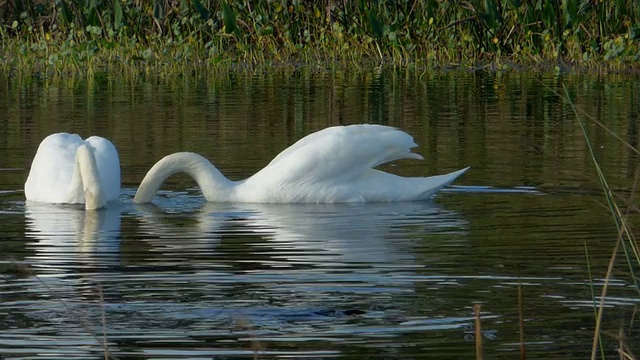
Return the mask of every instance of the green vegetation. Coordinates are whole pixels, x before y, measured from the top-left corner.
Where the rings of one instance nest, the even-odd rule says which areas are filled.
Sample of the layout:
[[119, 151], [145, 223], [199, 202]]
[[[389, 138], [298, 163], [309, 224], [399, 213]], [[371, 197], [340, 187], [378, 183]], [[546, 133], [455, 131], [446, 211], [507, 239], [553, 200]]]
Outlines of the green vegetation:
[[0, 67], [6, 71], [21, 74], [61, 75], [106, 72], [138, 74], [151, 73], [163, 76], [205, 69], [305, 64], [326, 67], [336, 64], [350, 66], [390, 65], [423, 68], [463, 67], [505, 69], [523, 65], [555, 69], [636, 69], [640, 54], [640, 1], [608, 0], [488, 0], [478, 1], [412, 0], [342, 1], [338, 0], [306, 1], [267, 0], [238, 2], [206, 0], [15, 0], [0, 3]]

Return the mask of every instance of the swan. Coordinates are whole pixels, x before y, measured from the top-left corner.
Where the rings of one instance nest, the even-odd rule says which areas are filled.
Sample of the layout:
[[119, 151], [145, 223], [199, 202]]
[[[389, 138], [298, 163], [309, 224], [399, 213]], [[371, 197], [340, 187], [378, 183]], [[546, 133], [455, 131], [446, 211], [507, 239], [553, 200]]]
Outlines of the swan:
[[280, 153], [265, 167], [249, 178], [239, 181], [230, 181], [204, 157], [190, 152], [180, 152], [165, 156], [147, 172], [134, 197], [134, 202], [140, 204], [149, 203], [166, 179], [175, 173], [186, 173], [196, 181], [207, 201], [215, 202], [270, 203], [345, 203], [407, 201], [425, 200], [463, 174], [469, 167], [448, 174], [429, 177], [402, 177], [373, 168], [398, 159], [424, 159], [421, 155], [410, 151], [417, 146], [410, 135], [394, 127], [363, 124], [357, 125], [329, 127], [304, 137]]
[[83, 140], [78, 134], [60, 133], [55, 133], [48, 136], [40, 143], [25, 184], [25, 196], [28, 201], [58, 204], [62, 203], [75, 204], [84, 204], [86, 210], [95, 210], [105, 207], [107, 203], [117, 199], [120, 193], [120, 166], [118, 153], [113, 143], [103, 137], [93, 136]]

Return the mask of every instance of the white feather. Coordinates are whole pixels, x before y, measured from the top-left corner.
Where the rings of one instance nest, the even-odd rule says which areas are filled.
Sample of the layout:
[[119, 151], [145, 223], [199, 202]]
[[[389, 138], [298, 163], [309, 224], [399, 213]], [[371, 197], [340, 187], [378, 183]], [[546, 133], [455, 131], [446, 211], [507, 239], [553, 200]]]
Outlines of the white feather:
[[153, 166], [142, 181], [134, 199], [138, 203], [150, 202], [166, 178], [178, 172], [185, 172], [194, 178], [208, 201], [229, 202], [278, 203], [320, 203], [410, 201], [427, 199], [465, 172], [468, 168], [445, 175], [429, 177], [402, 177], [374, 169], [381, 164], [400, 159], [423, 159], [420, 155], [410, 151], [416, 145], [411, 136], [395, 128], [378, 125], [352, 125], [331, 127], [306, 136], [279, 154], [264, 168], [248, 179], [236, 182], [228, 180], [206, 159], [195, 153], [177, 153], [166, 156]]
[[109, 202], [118, 199], [120, 192], [120, 167], [118, 154], [114, 145], [109, 140], [99, 137], [93, 136], [84, 141], [78, 134], [56, 133], [48, 136], [40, 144], [33, 160], [29, 174], [25, 183], [25, 195], [28, 201], [47, 203], [85, 204], [88, 210], [94, 210], [105, 206]]

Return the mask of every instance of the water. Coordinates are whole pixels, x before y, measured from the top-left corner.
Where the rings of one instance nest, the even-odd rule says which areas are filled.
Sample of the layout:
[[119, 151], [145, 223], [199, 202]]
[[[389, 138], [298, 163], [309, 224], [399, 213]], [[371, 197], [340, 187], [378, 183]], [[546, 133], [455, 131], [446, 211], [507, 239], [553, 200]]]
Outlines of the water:
[[[636, 147], [640, 82], [633, 76], [541, 76], [533, 74], [445, 73], [419, 75], [389, 72], [356, 72], [314, 73], [303, 71], [288, 73], [230, 74], [219, 78], [121, 81], [100, 78], [90, 82], [68, 79], [58, 82], [5, 79], [0, 91], [0, 354], [9, 358], [101, 358], [105, 336], [109, 355], [117, 357], [169, 358], [288, 357], [472, 358], [474, 354], [474, 305], [480, 303], [484, 352], [487, 357], [510, 359], [520, 355], [520, 317], [524, 327], [525, 350], [530, 358], [588, 357], [595, 325], [588, 264], [599, 295], [616, 236], [587, 148], [572, 111], [543, 85], [562, 92], [565, 84], [576, 105]], [[364, 122], [398, 126], [414, 136], [426, 161], [403, 161], [383, 169], [407, 176], [443, 173], [470, 165], [472, 169], [431, 202], [343, 205], [206, 204], [193, 181], [183, 175], [171, 178], [152, 205], [137, 206], [131, 200], [145, 172], [160, 157], [176, 151], [196, 151], [210, 159], [231, 179], [247, 178], [299, 137], [328, 126]], [[62, 131], [110, 137], [122, 156], [123, 189], [119, 205], [93, 214], [74, 206], [25, 205], [22, 187], [38, 143], [48, 134]], [[638, 330], [634, 315], [640, 301], [624, 262], [619, 260], [610, 283], [603, 320], [605, 352], [614, 357], [620, 329], [633, 353], [640, 354]], [[637, 156], [590, 120], [586, 128], [610, 185], [622, 196], [629, 196], [637, 167]], [[520, 311], [517, 289], [523, 292]]]

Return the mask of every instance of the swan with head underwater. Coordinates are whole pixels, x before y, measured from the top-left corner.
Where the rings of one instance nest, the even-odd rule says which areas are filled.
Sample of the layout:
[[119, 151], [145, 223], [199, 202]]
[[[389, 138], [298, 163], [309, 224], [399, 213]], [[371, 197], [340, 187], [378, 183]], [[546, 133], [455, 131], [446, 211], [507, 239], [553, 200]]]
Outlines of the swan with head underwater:
[[28, 201], [43, 203], [64, 204], [84, 204], [86, 210], [95, 210], [105, 207], [110, 202], [118, 199], [120, 192], [120, 166], [118, 153], [113, 143], [103, 137], [93, 136], [83, 140], [78, 134], [56, 133], [48, 136], [40, 143], [25, 184], [25, 196]]
[[265, 167], [249, 178], [238, 181], [229, 180], [205, 158], [195, 153], [181, 152], [166, 156], [155, 164], [146, 174], [134, 197], [134, 203], [149, 203], [167, 178], [176, 173], [186, 173], [196, 181], [207, 201], [214, 202], [272, 203], [342, 203], [412, 201], [429, 199], [433, 194], [449, 184], [466, 171], [468, 167], [448, 174], [428, 177], [402, 177], [379, 170], [374, 167], [399, 159], [424, 159], [421, 155], [410, 151], [417, 146], [410, 135], [396, 128], [386, 126], [364, 124], [330, 127], [306, 136], [280, 153]]

